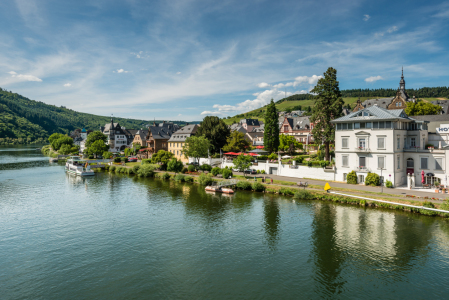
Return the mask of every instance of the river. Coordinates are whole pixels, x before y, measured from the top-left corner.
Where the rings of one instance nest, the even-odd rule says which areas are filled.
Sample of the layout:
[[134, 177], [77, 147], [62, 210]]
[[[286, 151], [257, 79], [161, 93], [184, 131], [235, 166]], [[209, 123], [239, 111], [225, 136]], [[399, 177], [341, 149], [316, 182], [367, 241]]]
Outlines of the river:
[[85, 179], [65, 174], [62, 164], [52, 163], [32, 146], [0, 147], [0, 283], [1, 299], [320, 299], [324, 298], [343, 299], [444, 299], [449, 293], [449, 220], [395, 211], [359, 207], [316, 201], [295, 201], [289, 197], [239, 191], [233, 196], [206, 193], [199, 185], [100, 173]]

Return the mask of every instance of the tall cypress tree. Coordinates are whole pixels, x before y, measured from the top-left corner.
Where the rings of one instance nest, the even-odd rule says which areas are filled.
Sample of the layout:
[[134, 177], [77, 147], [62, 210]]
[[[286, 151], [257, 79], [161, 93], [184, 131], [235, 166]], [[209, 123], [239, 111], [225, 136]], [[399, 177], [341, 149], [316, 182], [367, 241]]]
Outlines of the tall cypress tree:
[[276, 107], [272, 98], [270, 103], [267, 107], [265, 116], [264, 139], [264, 146], [265, 150], [271, 153], [277, 151], [279, 146], [279, 132], [278, 115]]
[[325, 156], [326, 160], [329, 160], [329, 146], [331, 142], [334, 142], [335, 138], [335, 129], [333, 125], [330, 121], [341, 116], [344, 103], [339, 87], [339, 83], [337, 80], [337, 70], [331, 67], [324, 73], [324, 77], [318, 80], [317, 84], [311, 92], [316, 94], [315, 106], [314, 106], [312, 115], [310, 119], [310, 123], [314, 123], [314, 127], [312, 131], [314, 138], [317, 142], [323, 142], [325, 146]]

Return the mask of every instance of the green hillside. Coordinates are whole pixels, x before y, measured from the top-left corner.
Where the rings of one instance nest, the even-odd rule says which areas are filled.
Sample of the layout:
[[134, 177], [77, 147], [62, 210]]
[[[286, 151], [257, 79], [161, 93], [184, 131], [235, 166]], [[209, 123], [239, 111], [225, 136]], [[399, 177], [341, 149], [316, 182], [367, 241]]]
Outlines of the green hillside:
[[[291, 100], [287, 97], [276, 102], [276, 107], [278, 111], [284, 111], [288, 109], [297, 110], [299, 105], [301, 106], [301, 110], [305, 110], [309, 107], [314, 108], [314, 99], [298, 100]], [[224, 122], [229, 125], [235, 123], [239, 121], [243, 118], [253, 118], [255, 119], [264, 120], [265, 111], [266, 107], [264, 107], [228, 118], [224, 119]], [[349, 104], [350, 108], [354, 108], [359, 97], [344, 97], [345, 107]], [[422, 100], [432, 101], [437, 100], [447, 100], [447, 98], [440, 97], [438, 98], [427, 97]], [[377, 97], [369, 96], [371, 97], [360, 97], [362, 102], [368, 99], [372, 99]]]
[[[49, 135], [56, 132], [68, 134], [75, 129], [80, 128], [85, 128], [88, 130], [97, 130], [102, 126], [110, 122], [110, 117], [77, 112], [66, 108], [49, 105], [39, 101], [34, 101], [15, 93], [9, 92], [0, 88], [0, 145], [11, 144], [41, 143], [46, 141]], [[132, 129], [138, 129], [149, 123], [149, 121], [131, 119], [119, 118], [114, 117], [114, 121], [127, 128]]]

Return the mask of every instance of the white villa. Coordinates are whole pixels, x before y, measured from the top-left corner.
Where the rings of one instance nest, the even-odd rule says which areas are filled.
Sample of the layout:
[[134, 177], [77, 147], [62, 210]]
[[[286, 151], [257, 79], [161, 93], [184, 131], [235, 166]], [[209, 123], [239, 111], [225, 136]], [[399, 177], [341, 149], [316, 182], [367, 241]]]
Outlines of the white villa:
[[384, 180], [390, 180], [395, 186], [410, 185], [423, 186], [421, 176], [423, 170], [425, 175], [425, 184], [438, 178], [444, 183], [447, 178], [449, 146], [447, 146], [449, 125], [440, 125], [447, 130], [438, 130], [434, 133], [428, 133], [427, 121], [419, 121], [407, 116], [402, 108], [390, 110], [374, 105], [331, 121], [335, 126], [335, 162], [336, 168], [335, 181], [346, 181], [347, 174], [352, 171], [356, 172], [359, 183], [363, 183], [368, 172], [376, 173], [382, 176]]

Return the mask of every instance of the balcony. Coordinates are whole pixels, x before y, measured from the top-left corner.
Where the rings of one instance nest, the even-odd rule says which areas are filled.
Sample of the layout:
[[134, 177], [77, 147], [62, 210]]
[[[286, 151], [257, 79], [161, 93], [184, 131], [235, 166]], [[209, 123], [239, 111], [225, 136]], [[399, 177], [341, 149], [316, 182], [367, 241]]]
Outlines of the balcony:
[[370, 172], [370, 169], [364, 166], [359, 166], [361, 167], [356, 167], [355, 170], [357, 172], [366, 172], [366, 173]]
[[415, 147], [411, 146], [409, 147], [404, 147], [403, 150], [405, 152], [411, 152], [428, 153], [439, 153], [443, 154], [445, 150], [441, 149], [423, 149], [420, 147]]
[[356, 147], [355, 150], [355, 152], [359, 152], [366, 153], [370, 152], [370, 149], [366, 147]]

